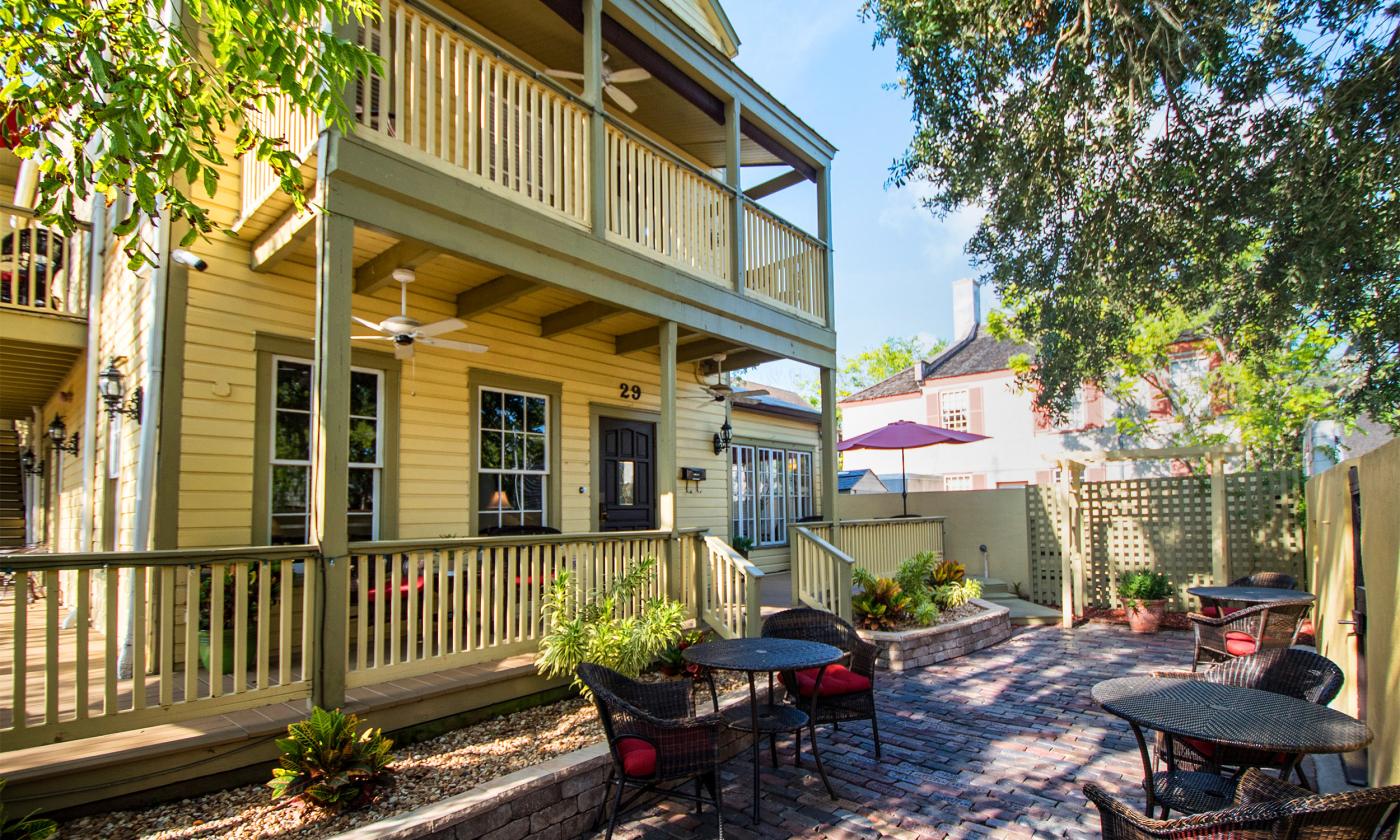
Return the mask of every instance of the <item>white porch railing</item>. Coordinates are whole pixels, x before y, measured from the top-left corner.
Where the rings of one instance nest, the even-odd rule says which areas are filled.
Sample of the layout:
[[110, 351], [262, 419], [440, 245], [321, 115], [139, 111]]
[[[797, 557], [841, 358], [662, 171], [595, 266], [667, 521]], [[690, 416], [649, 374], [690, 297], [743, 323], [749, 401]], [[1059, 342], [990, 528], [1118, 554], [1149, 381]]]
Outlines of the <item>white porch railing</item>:
[[[270, 109], [261, 109], [250, 113], [250, 121], [267, 136], [284, 138], [287, 147], [299, 161], [305, 161], [314, 152], [322, 123], [319, 117], [307, 115], [294, 108], [286, 98], [278, 98]], [[279, 178], [269, 163], [258, 159], [254, 150], [250, 150], [241, 157], [241, 218], [248, 218], [280, 188]]]
[[753, 203], [746, 202], [744, 206], [745, 234], [745, 286], [748, 292], [808, 319], [824, 323], [827, 317], [826, 246], [820, 241]]
[[810, 526], [793, 526], [790, 532], [790, 568], [794, 601], [832, 613], [851, 621], [852, 572], [855, 561], [848, 555], [814, 532]]
[[41, 224], [28, 209], [0, 204], [0, 308], [75, 318], [85, 318], [87, 313], [89, 232], [81, 229], [72, 237]]
[[762, 623], [760, 585], [763, 572], [736, 551], [725, 540], [706, 535], [696, 569], [697, 576], [695, 590], [699, 595], [699, 618], [725, 638], [755, 637], [759, 635]]

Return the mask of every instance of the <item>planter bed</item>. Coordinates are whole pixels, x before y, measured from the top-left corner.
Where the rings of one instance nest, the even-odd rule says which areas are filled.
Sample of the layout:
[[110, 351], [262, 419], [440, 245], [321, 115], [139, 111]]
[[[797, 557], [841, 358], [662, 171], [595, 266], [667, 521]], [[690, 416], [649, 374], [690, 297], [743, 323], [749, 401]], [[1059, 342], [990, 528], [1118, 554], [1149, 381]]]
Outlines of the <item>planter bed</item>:
[[861, 637], [878, 647], [876, 667], [897, 672], [922, 667], [961, 656], [999, 643], [1011, 635], [1010, 611], [1005, 607], [980, 599], [973, 599], [970, 603], [976, 610], [964, 615], [953, 613], [950, 620], [928, 627], [894, 631], [858, 631]]
[[[472, 838], [513, 825], [500, 836], [521, 837], [546, 830], [550, 838], [572, 837], [583, 831], [601, 799], [609, 761], [594, 707], [580, 698], [570, 698], [467, 726], [419, 743], [395, 747], [392, 779], [365, 808], [338, 814], [288, 800], [272, 803], [269, 789], [259, 783], [147, 808], [90, 815], [60, 824], [61, 836], [151, 840], [183, 840], [197, 838], [319, 838], [343, 836], [357, 838]], [[735, 693], [741, 681], [717, 674], [722, 705], [747, 701], [747, 689]], [[695, 703], [702, 714], [710, 708], [708, 690], [698, 685]], [[738, 741], [724, 743], [729, 752], [738, 751]]]

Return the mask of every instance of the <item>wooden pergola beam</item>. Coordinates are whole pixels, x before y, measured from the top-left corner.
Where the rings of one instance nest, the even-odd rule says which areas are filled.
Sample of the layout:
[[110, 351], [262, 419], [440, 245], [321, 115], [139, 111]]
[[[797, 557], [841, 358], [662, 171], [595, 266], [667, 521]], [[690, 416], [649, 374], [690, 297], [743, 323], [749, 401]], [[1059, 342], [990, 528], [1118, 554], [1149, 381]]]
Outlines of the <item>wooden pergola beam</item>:
[[1244, 454], [1244, 448], [1238, 444], [1221, 444], [1217, 445], [1202, 445], [1156, 448], [1145, 448], [1065, 454], [1047, 454], [1043, 456], [1047, 461], [1055, 462], [1066, 461], [1081, 464], [1143, 460], [1179, 460], [1203, 458], [1221, 458]]
[[541, 321], [541, 337], [550, 337], [589, 326], [624, 311], [620, 307], [597, 301], [588, 301], [545, 316]]
[[804, 174], [795, 170], [790, 170], [744, 191], [745, 198], [757, 200], [776, 193], [807, 180]]
[[541, 284], [537, 281], [512, 275], [504, 275], [473, 288], [459, 293], [456, 300], [458, 318], [467, 319], [511, 303], [537, 289]]
[[684, 363], [697, 361], [721, 354], [728, 354], [742, 348], [727, 339], [706, 338], [688, 342], [680, 345], [677, 350], [677, 362]]
[[393, 282], [392, 272], [399, 268], [415, 268], [441, 253], [428, 244], [412, 239], [404, 239], [363, 264], [354, 271], [355, 287], [355, 294], [368, 295], [388, 286]]
[[[659, 346], [659, 327], [647, 327], [636, 331], [617, 336], [615, 340], [615, 355], [624, 355], [653, 348]], [[678, 336], [683, 339], [696, 334], [692, 331], [678, 328]]]
[[255, 240], [250, 250], [250, 269], [256, 272], [270, 271], [297, 249], [314, 231], [313, 221], [317, 213], [308, 200], [307, 206], [299, 211], [294, 207], [290, 209]]

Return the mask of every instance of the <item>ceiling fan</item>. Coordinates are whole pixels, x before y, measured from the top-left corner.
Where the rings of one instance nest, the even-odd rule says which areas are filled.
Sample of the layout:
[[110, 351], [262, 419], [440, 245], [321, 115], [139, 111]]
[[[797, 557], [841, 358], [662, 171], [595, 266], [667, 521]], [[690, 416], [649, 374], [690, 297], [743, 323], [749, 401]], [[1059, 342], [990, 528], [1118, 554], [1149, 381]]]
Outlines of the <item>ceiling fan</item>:
[[411, 359], [414, 355], [414, 345], [420, 343], [431, 346], [473, 353], [485, 353], [489, 348], [484, 345], [439, 338], [435, 336], [467, 328], [467, 323], [455, 318], [444, 319], [427, 325], [407, 314], [407, 286], [416, 279], [415, 270], [408, 268], [394, 269], [392, 276], [401, 286], [401, 313], [377, 323], [352, 315], [355, 322], [381, 334], [371, 336], [351, 336], [352, 340], [377, 340], [394, 342], [394, 356], [399, 359]]
[[724, 379], [722, 368], [722, 363], [726, 358], [725, 354], [718, 354], [710, 358], [716, 363], [716, 382], [702, 385], [702, 390], [707, 396], [698, 398], [720, 403], [731, 402], [737, 398], [745, 398], [770, 395], [767, 389], [757, 389], [737, 390]]
[[[651, 74], [643, 68], [631, 68], [614, 71], [609, 68], [609, 55], [605, 52], [602, 59], [602, 79], [605, 93], [629, 113], [635, 112], [639, 106], [634, 99], [615, 85], [643, 81], [651, 78]], [[584, 74], [575, 71], [555, 69], [546, 69], [547, 75], [557, 78], [583, 81], [585, 78]]]

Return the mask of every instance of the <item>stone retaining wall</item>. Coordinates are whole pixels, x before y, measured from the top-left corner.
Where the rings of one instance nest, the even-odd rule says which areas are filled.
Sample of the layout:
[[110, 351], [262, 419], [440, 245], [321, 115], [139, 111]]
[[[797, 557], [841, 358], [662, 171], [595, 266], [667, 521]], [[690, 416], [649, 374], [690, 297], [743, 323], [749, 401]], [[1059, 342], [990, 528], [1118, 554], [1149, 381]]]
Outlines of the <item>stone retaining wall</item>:
[[972, 601], [984, 611], [953, 622], [920, 629], [891, 632], [859, 630], [860, 637], [877, 645], [877, 668], [894, 671], [923, 667], [954, 658], [997, 644], [1010, 636], [1012, 631], [1008, 608], [981, 599]]
[[[332, 840], [521, 840], [571, 840], [588, 832], [608, 791], [607, 782], [610, 760], [606, 744], [599, 743], [507, 775], [437, 803], [336, 835]], [[720, 737], [721, 760], [734, 756], [749, 745], [747, 734], [724, 728]], [[731, 692], [721, 698], [721, 708], [748, 702], [748, 691]], [[710, 706], [703, 691], [697, 695], [698, 712], [703, 714]], [[714, 818], [713, 808], [708, 806], [701, 818], [709, 826]], [[768, 697], [766, 684], [758, 690], [760, 702]], [[737, 819], [732, 809], [727, 816]]]

